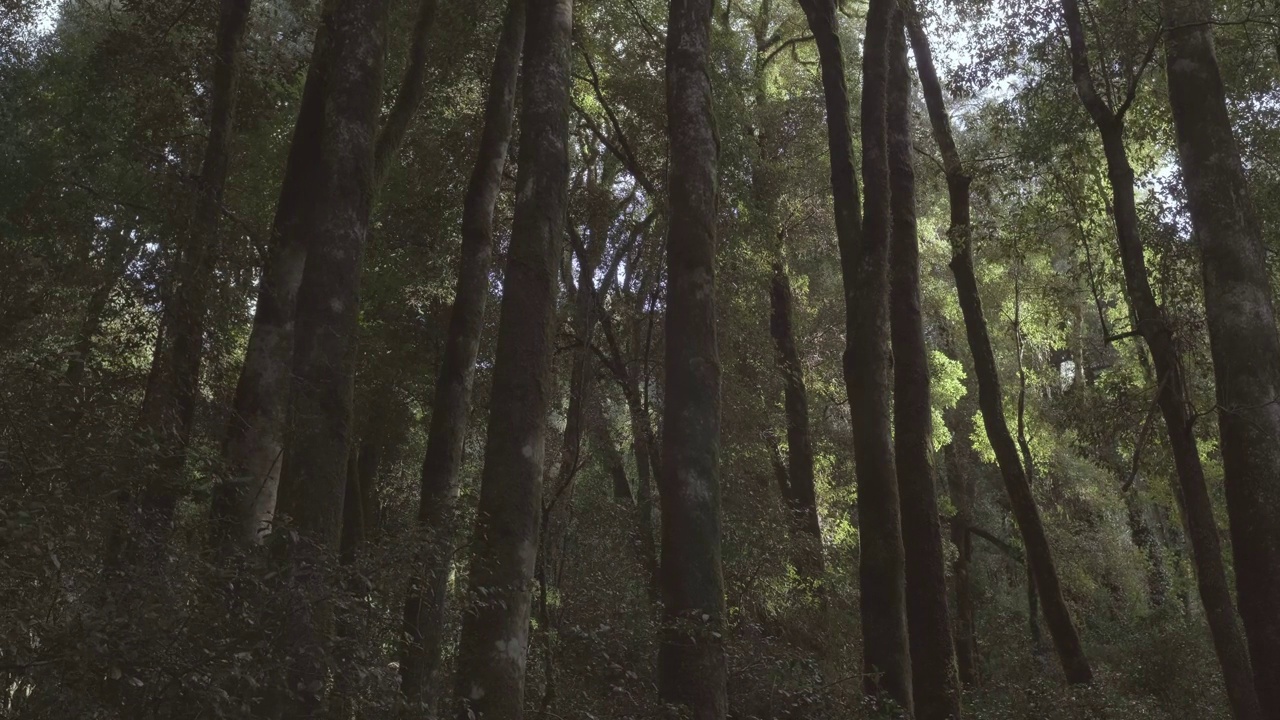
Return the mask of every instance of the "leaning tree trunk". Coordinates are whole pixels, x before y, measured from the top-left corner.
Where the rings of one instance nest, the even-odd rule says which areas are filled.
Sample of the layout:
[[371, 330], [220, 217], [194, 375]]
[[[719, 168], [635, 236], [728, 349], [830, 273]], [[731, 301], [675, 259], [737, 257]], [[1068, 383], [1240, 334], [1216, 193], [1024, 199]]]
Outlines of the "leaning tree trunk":
[[910, 662], [905, 607], [905, 563], [890, 424], [889, 335], [888, 296], [889, 198], [885, 107], [887, 78], [886, 49], [892, 2], [873, 0], [868, 10], [867, 46], [864, 55], [863, 122], [864, 169], [869, 179], [867, 229], [861, 225], [859, 191], [853, 163], [853, 140], [843, 54], [836, 18], [836, 0], [799, 0], [818, 48], [826, 107], [832, 189], [847, 313], [847, 346], [844, 357], [844, 376], [851, 407], [862, 546], [860, 556], [861, 613], [864, 648], [864, 689], [874, 697], [886, 696], [905, 709], [912, 706]]
[[457, 661], [458, 717], [522, 718], [531, 601], [530, 590], [538, 548], [547, 413], [550, 402], [558, 261], [565, 224], [568, 184], [569, 57], [573, 4], [571, 0], [528, 0], [527, 35], [522, 84], [521, 137], [514, 222], [506, 269], [480, 495], [469, 584], [474, 604], [465, 611]]
[[778, 366], [783, 376], [788, 448], [787, 490], [784, 495], [791, 518], [793, 539], [797, 544], [793, 565], [807, 592], [820, 592], [824, 568], [822, 539], [817, 510], [812, 441], [809, 426], [808, 398], [804, 380], [803, 367], [794, 334], [792, 312], [792, 295], [789, 277], [780, 261], [775, 263], [771, 284], [771, 306], [770, 327], [774, 342]]
[[722, 634], [726, 628], [720, 541], [719, 474], [720, 428], [720, 371], [715, 318], [715, 274], [718, 141], [713, 113], [709, 61], [713, 0], [670, 0], [666, 52], [667, 126], [669, 141], [669, 225], [667, 251], [666, 343], [662, 457], [659, 485], [662, 515], [661, 582], [664, 615], [659, 656], [659, 691], [664, 701], [689, 707], [697, 720], [724, 719], [727, 710], [726, 667]]
[[[238, 382], [223, 449], [226, 478], [216, 489], [213, 511], [215, 537], [220, 543], [260, 543], [271, 522], [276, 505], [284, 454], [285, 424], [291, 385], [290, 364], [293, 356], [297, 299], [307, 258], [310, 206], [321, 191], [320, 138], [328, 129], [323, 96], [328, 70], [321, 60], [330, 41], [323, 19], [317, 35], [291, 144], [271, 234], [270, 255], [260, 281], [253, 322]], [[409, 61], [394, 105], [375, 144], [374, 188], [384, 178], [424, 93], [422, 87], [426, 55], [424, 41], [435, 16], [436, 0], [422, 0]]]
[[1253, 680], [1247, 648], [1237, 619], [1221, 551], [1218, 530], [1194, 432], [1194, 419], [1185, 392], [1186, 383], [1172, 330], [1154, 296], [1148, 280], [1134, 190], [1134, 174], [1128, 160], [1124, 136], [1124, 116], [1133, 95], [1114, 111], [1094, 88], [1083, 26], [1077, 0], [1061, 1], [1070, 39], [1073, 78], [1079, 96], [1101, 136], [1111, 189], [1114, 218], [1128, 300], [1140, 334], [1150, 350], [1156, 371], [1157, 401], [1163, 414], [1178, 479], [1173, 489], [1183, 513], [1200, 592], [1232, 711], [1236, 720], [1255, 720], [1263, 717]]
[[124, 531], [128, 536], [112, 543], [120, 549], [165, 542], [179, 496], [179, 475], [184, 465], [197, 402], [207, 302], [217, 251], [218, 234], [229, 161], [242, 47], [249, 15], [250, 0], [221, 0], [216, 36], [211, 85], [209, 131], [199, 175], [195, 182], [194, 205], [177, 246], [150, 375], [142, 405], [138, 426], [159, 451], [149, 456], [141, 493], [124, 494], [135, 499], [127, 503]]
[[961, 692], [947, 601], [947, 582], [931, 452], [933, 429], [928, 356], [921, 307], [919, 253], [909, 104], [911, 90], [903, 11], [894, 11], [889, 42], [888, 98], [887, 109], [892, 218], [891, 279], [890, 302], [894, 367], [893, 404], [895, 455], [902, 514], [902, 529], [906, 563], [907, 609], [915, 711], [917, 720], [958, 720], [961, 715]]
[[1225, 93], [1216, 58], [1209, 6], [1201, 0], [1162, 0], [1170, 100], [1192, 226], [1200, 247], [1204, 278], [1206, 316], [1215, 375], [1225, 483], [1240, 613], [1248, 642], [1256, 687], [1265, 717], [1280, 717], [1280, 562], [1280, 376], [1280, 348], [1265, 251], [1227, 109]]
[[421, 494], [418, 521], [425, 538], [419, 574], [412, 580], [405, 600], [403, 633], [404, 643], [400, 656], [401, 691], [407, 717], [431, 717], [436, 699], [428, 694], [436, 684], [443, 641], [443, 623], [453, 549], [454, 513], [476, 362], [489, 290], [488, 283], [492, 252], [493, 218], [512, 132], [518, 72], [525, 35], [525, 0], [510, 0], [490, 78], [480, 142], [463, 207], [462, 241], [455, 295], [442, 364], [438, 375], [421, 476]]
[[281, 556], [303, 596], [291, 615], [285, 643], [291, 658], [282, 706], [284, 717], [313, 717], [322, 703], [328, 668], [323, 649], [331, 636], [332, 608], [326, 598], [334, 581], [327, 570], [338, 548], [347, 479], [360, 296], [359, 281], [374, 192], [374, 143], [382, 86], [382, 67], [387, 3], [383, 0], [340, 0], [327, 18], [326, 81], [321, 99], [325, 121], [317, 143], [322, 153], [316, 160], [317, 191], [301, 224], [306, 230], [307, 260], [297, 297], [296, 342], [292, 372], [294, 380], [288, 418], [289, 436], [281, 475], [279, 510], [290, 524], [292, 540], [282, 539]]
[[1068, 682], [1074, 684], [1091, 682], [1092, 673], [1062, 593], [1051, 551], [1031, 488], [1003, 412], [1003, 399], [996, 362], [984, 317], [973, 264], [970, 218], [970, 178], [965, 172], [951, 132], [950, 124], [928, 42], [919, 19], [912, 10], [908, 19], [909, 33], [934, 135], [943, 158], [950, 202], [950, 237], [953, 255], [950, 265], [956, 280], [958, 295], [978, 383], [979, 404], [986, 432], [995, 454], [1026, 551], [1027, 559], [1043, 608], [1043, 613]]

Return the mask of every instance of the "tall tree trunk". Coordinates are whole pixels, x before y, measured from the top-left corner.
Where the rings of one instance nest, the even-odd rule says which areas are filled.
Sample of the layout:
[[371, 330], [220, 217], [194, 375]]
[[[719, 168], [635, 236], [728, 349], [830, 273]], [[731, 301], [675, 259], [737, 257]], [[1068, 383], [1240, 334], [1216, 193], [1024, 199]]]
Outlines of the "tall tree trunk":
[[[327, 130], [323, 96], [328, 70], [319, 60], [330, 40], [322, 23], [316, 38], [272, 229], [270, 255], [260, 280], [252, 328], [238, 382], [222, 454], [229, 477], [216, 489], [213, 514], [218, 541], [257, 544], [269, 528], [276, 505], [284, 454], [285, 422], [291, 383], [290, 364], [294, 354], [296, 305], [308, 251], [306, 222], [319, 189], [320, 136]], [[374, 189], [384, 179], [424, 94], [425, 39], [434, 21], [436, 0], [421, 0], [412, 48], [396, 102], [375, 142]]]
[[868, 10], [867, 45], [864, 52], [863, 125], [864, 172], [868, 183], [868, 229], [862, 226], [859, 190], [854, 168], [850, 108], [835, 0], [799, 0], [818, 48], [825, 100], [836, 230], [840, 251], [847, 317], [844, 374], [852, 415], [861, 545], [860, 554], [861, 616], [864, 646], [864, 689], [874, 697], [886, 696], [907, 710], [912, 702], [910, 663], [905, 605], [905, 563], [890, 421], [888, 259], [890, 219], [885, 108], [887, 78], [886, 49], [892, 1], [873, 0]]
[[1256, 687], [1265, 717], [1280, 718], [1280, 559], [1280, 403], [1280, 343], [1263, 244], [1226, 105], [1225, 94], [1213, 45], [1213, 28], [1208, 5], [1200, 0], [1162, 0], [1169, 93], [1192, 225], [1201, 251], [1207, 323], [1214, 365], [1221, 444], [1239, 607], [1248, 643]]
[[958, 720], [961, 716], [961, 695], [947, 597], [947, 585], [931, 446], [933, 434], [928, 353], [922, 319], [914, 170], [912, 160], [911, 120], [909, 110], [911, 89], [903, 10], [895, 9], [890, 27], [887, 113], [892, 217], [890, 302], [894, 367], [893, 405], [895, 456], [902, 513], [902, 530], [906, 564], [907, 609], [915, 712], [917, 720]]
[[696, 720], [724, 719], [727, 710], [726, 669], [722, 634], [726, 627], [720, 542], [719, 471], [720, 431], [720, 369], [715, 318], [715, 274], [718, 140], [713, 113], [709, 57], [713, 0], [670, 0], [666, 50], [667, 129], [670, 147], [665, 379], [662, 456], [659, 484], [662, 515], [661, 574], [664, 621], [659, 654], [659, 691], [665, 701], [690, 707]]
[[162, 321], [164, 327], [154, 350], [153, 377], [142, 405], [142, 423], [147, 430], [158, 434], [167, 472], [182, 468], [197, 399], [209, 285], [218, 256], [218, 234], [230, 154], [242, 46], [248, 21], [251, 0], [220, 0], [210, 97], [209, 133], [195, 190], [194, 209], [179, 243]]
[[997, 367], [985, 321], [973, 266], [970, 214], [970, 177], [965, 173], [954, 141], [927, 38], [915, 10], [910, 10], [908, 20], [909, 33], [934, 135], [943, 158], [950, 202], [950, 238], [953, 256], [950, 265], [956, 280], [958, 295], [979, 387], [979, 404], [986, 432], [995, 454], [1027, 554], [1027, 558], [1043, 608], [1043, 613], [1068, 682], [1074, 684], [1092, 682], [1092, 672], [1063, 596], [1050, 548], [1033, 494], [1003, 412], [1003, 399]]
[[860, 578], [862, 619], [866, 656], [864, 681], [871, 695], [891, 697], [910, 713], [913, 708], [913, 688], [906, 618], [905, 561], [891, 422], [892, 374], [888, 263], [892, 222], [887, 119], [889, 40], [894, 0], [871, 0], [864, 43], [861, 119], [865, 199], [861, 244], [856, 253], [856, 294], [848, 312], [857, 328], [850, 328], [844, 375], [849, 385], [862, 538]]
[[824, 570], [823, 547], [817, 510], [814, 471], [814, 459], [809, 424], [808, 402], [802, 364], [795, 338], [792, 320], [792, 294], [789, 278], [780, 260], [775, 263], [771, 285], [771, 308], [770, 327], [774, 342], [778, 366], [783, 376], [788, 448], [787, 491], [784, 496], [791, 516], [793, 540], [798, 543], [793, 563], [798, 576], [805, 584], [808, 592], [819, 592]]
[[1122, 106], [1114, 111], [1095, 90], [1078, 0], [1061, 0], [1070, 41], [1073, 80], [1079, 96], [1101, 136], [1111, 189], [1114, 220], [1129, 304], [1139, 333], [1152, 353], [1158, 385], [1157, 398], [1165, 423], [1178, 479], [1173, 490], [1184, 516], [1199, 588], [1232, 711], [1236, 720], [1255, 720], [1263, 717], [1252, 675], [1248, 653], [1236, 615], [1220, 547], [1219, 534], [1194, 433], [1194, 420], [1185, 392], [1186, 383], [1175, 339], [1149, 284], [1134, 191], [1134, 173], [1129, 163], [1124, 138], [1124, 115], [1133, 96], [1127, 96]]
[[[209, 133], [192, 201], [194, 206], [178, 240], [175, 259], [152, 362], [152, 370], [142, 404], [139, 426], [159, 450], [144, 475], [142, 491], [129, 502], [125, 527], [141, 522], [141, 526], [123, 531], [130, 536], [112, 544], [120, 548], [137, 543], [164, 542], [180, 494], [179, 475], [184, 464], [199, 393], [199, 382], [207, 299], [217, 257], [218, 231], [229, 161], [242, 46], [248, 20], [250, 0], [221, 0], [211, 78]], [[137, 533], [145, 533], [156, 537], [142, 538]]]
[[573, 3], [569, 0], [528, 0], [527, 35], [522, 84], [521, 137], [514, 222], [504, 281], [484, 463], [469, 584], [471, 597], [477, 601], [465, 611], [458, 655], [457, 694], [461, 702], [457, 717], [522, 718], [531, 597], [530, 592], [538, 550], [547, 413], [550, 403], [558, 261], [565, 224], [568, 184], [569, 57]]
[[260, 279], [253, 323], [235, 393], [223, 449], [226, 476], [214, 491], [213, 526], [216, 541], [224, 545], [261, 543], [275, 509], [284, 447], [283, 437], [293, 343], [296, 299], [305, 261], [306, 218], [312, 211], [313, 200], [321, 190], [320, 159], [324, 117], [324, 91], [328, 74], [328, 8], [317, 31], [271, 231], [270, 255]]
[[970, 419], [961, 408], [951, 411], [948, 421], [952, 436], [951, 441], [943, 450], [949, 495], [956, 512], [950, 523], [950, 537], [958, 552], [952, 567], [955, 598], [955, 648], [960, 680], [966, 687], [975, 687], [979, 681], [974, 593], [971, 572], [973, 545], [969, 529], [973, 524], [973, 509], [976, 484], [972, 476], [972, 451], [969, 447]]
[[291, 619], [286, 640], [291, 658], [287, 688], [302, 690], [283, 699], [283, 717], [312, 718], [321, 704], [327, 675], [323, 649], [331, 633], [332, 610], [324, 595], [333, 583], [326, 569], [339, 544], [347, 480], [360, 297], [359, 281], [374, 192], [374, 144], [381, 93], [387, 7], [385, 0], [338, 0], [328, 21], [327, 77], [322, 98], [324, 126], [320, 134], [317, 190], [304, 221], [307, 260], [297, 297], [296, 332], [288, 439], [280, 482], [279, 511], [291, 524], [295, 540], [282, 540], [281, 555], [300, 586], [322, 594], [307, 598]]
[[412, 580], [405, 600], [403, 633], [404, 643], [400, 655], [401, 692], [407, 717], [427, 717], [434, 714], [436, 699], [428, 694], [435, 685], [443, 639], [444, 612], [453, 552], [454, 515], [476, 363], [489, 289], [494, 213], [511, 138], [520, 61], [525, 38], [526, 0], [510, 0], [492, 68], [481, 138], [463, 206], [462, 241], [454, 303], [441, 367], [438, 375], [421, 476], [421, 494], [418, 522], [426, 537], [417, 577]]

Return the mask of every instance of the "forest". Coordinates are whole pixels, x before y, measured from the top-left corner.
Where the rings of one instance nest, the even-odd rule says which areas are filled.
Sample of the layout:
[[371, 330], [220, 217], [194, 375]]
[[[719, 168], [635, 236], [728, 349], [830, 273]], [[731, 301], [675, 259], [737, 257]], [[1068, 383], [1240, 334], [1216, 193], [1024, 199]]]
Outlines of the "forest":
[[0, 719], [525, 720], [1280, 720], [1280, 333], [1273, 298], [1280, 281], [1280, 5], [1263, 0], [0, 0]]

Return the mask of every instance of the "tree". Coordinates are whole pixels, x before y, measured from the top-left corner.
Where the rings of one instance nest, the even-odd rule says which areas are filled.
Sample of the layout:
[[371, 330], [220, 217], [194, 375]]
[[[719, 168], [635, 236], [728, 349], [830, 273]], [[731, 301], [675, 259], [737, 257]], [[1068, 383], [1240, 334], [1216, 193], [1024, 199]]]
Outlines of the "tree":
[[979, 404], [987, 436], [993, 448], [1026, 551], [1028, 565], [1043, 608], [1043, 613], [1068, 682], [1074, 684], [1091, 683], [1092, 673], [1065, 601], [1040, 513], [1004, 414], [998, 371], [984, 315], [973, 264], [970, 195], [971, 177], [966, 173], [954, 140], [928, 41], [918, 16], [912, 14], [908, 20], [909, 34], [934, 136], [943, 157], [950, 204], [950, 227], [948, 231], [953, 256], [950, 265], [955, 279], [967, 337], [978, 382]]
[[[141, 543], [153, 547], [164, 544], [180, 494], [178, 483], [190, 439], [198, 397], [207, 297], [217, 256], [222, 204], [229, 169], [242, 46], [249, 18], [250, 0], [225, 0], [220, 3], [213, 58], [208, 137], [182, 237], [174, 243], [175, 265], [168, 280], [169, 290], [153, 354], [151, 371], [140, 411], [139, 427], [157, 449], [140, 493], [127, 496], [124, 535], [112, 540], [111, 556], [126, 551], [126, 545]], [[116, 278], [91, 301], [88, 324], [79, 344], [82, 354], [69, 368], [68, 377], [76, 385], [82, 378], [84, 357], [91, 345], [94, 325], [100, 323], [101, 312]]]
[[1214, 30], [1208, 6], [1196, 0], [1165, 0], [1161, 3], [1170, 101], [1189, 213], [1203, 268], [1206, 317], [1216, 385], [1218, 417], [1240, 613], [1246, 635], [1259, 699], [1265, 717], [1280, 716], [1280, 575], [1274, 571], [1280, 563], [1280, 435], [1280, 342], [1263, 244], [1226, 102], [1213, 41]]
[[902, 533], [905, 552], [906, 606], [909, 631], [915, 713], [920, 720], [954, 720], [961, 717], [960, 692], [951, 624], [947, 604], [947, 587], [935, 478], [930, 445], [933, 436], [928, 355], [921, 312], [919, 254], [917, 233], [915, 179], [912, 158], [909, 105], [911, 88], [903, 11], [897, 8], [892, 17], [888, 42], [888, 85], [887, 114], [892, 223], [891, 232], [890, 289], [891, 334], [894, 367], [893, 404], [895, 458], [902, 514]]
[[791, 516], [793, 537], [798, 543], [794, 564], [797, 574], [810, 592], [820, 592], [824, 565], [821, 530], [819, 523], [814, 477], [814, 458], [809, 426], [808, 396], [804, 382], [804, 371], [793, 330], [792, 315], [792, 293], [789, 279], [782, 261], [774, 263], [771, 287], [771, 307], [770, 326], [774, 341], [778, 366], [783, 376], [788, 450], [784, 498]]
[[214, 268], [219, 255], [219, 231], [226, 180], [229, 168], [243, 42], [250, 12], [250, 0], [221, 0], [219, 7], [210, 98], [209, 130], [186, 236], [176, 243], [176, 263], [169, 279], [169, 296], [153, 358], [152, 372], [141, 410], [143, 425], [161, 438], [163, 473], [175, 475], [184, 461], [199, 393], [199, 384], [207, 299]]
[[[259, 543], [269, 529], [276, 504], [283, 462], [291, 379], [289, 368], [295, 349], [295, 314], [309, 247], [305, 241], [307, 207], [317, 190], [313, 185], [320, 170], [314, 160], [322, 150], [315, 142], [326, 126], [322, 97], [329, 70], [313, 62], [308, 72], [272, 228], [268, 257], [259, 283], [253, 323], [237, 385], [223, 448], [227, 477], [215, 492], [214, 517], [223, 539], [249, 544]], [[411, 52], [396, 99], [375, 142], [374, 190], [385, 179], [423, 95], [426, 37], [435, 19], [436, 0], [421, 0]], [[319, 49], [331, 41], [322, 23], [313, 44]]]
[[505, 273], [478, 513], [468, 585], [472, 605], [465, 610], [457, 664], [458, 717], [522, 717], [532, 583], [540, 530], [543, 468], [555, 313], [557, 267], [562, 247], [568, 187], [569, 50], [573, 7], [571, 0], [527, 0], [527, 26], [522, 75], [520, 131], [515, 217]]
[[[326, 566], [340, 539], [350, 451], [361, 263], [372, 210], [375, 172], [374, 149], [381, 90], [387, 4], [381, 0], [343, 0], [335, 4], [325, 21], [328, 41], [323, 48], [327, 76], [322, 97], [324, 124], [319, 132], [316, 189], [303, 223], [308, 260], [298, 290], [292, 392], [288, 421], [289, 433], [281, 475], [279, 511], [288, 520], [295, 539], [281, 539], [283, 557], [303, 588], [317, 590], [328, 585]], [[320, 599], [299, 609], [286, 640], [290, 647], [289, 687], [303, 690], [282, 700], [284, 718], [312, 717], [322, 701], [326, 671], [322, 651], [331, 622], [329, 604]]]
[[665, 384], [664, 388], [662, 457], [658, 483], [662, 516], [660, 577], [664, 614], [658, 669], [660, 696], [667, 702], [689, 706], [697, 719], [724, 718], [727, 710], [726, 671], [722, 635], [726, 627], [720, 541], [719, 474], [720, 430], [720, 365], [716, 335], [715, 272], [718, 144], [713, 113], [709, 61], [712, 0], [670, 0], [666, 46], [667, 112], [669, 149]]
[[905, 563], [890, 424], [888, 268], [890, 218], [886, 120], [887, 42], [892, 2], [874, 1], [868, 9], [862, 107], [863, 169], [868, 195], [865, 219], [860, 218], [860, 197], [854, 169], [848, 92], [834, 1], [800, 0], [818, 49], [826, 107], [833, 197], [847, 315], [844, 375], [851, 411], [858, 486], [858, 511], [863, 542], [860, 554], [861, 613], [864, 648], [864, 687], [869, 696], [890, 698], [902, 708], [911, 709], [912, 696], [905, 602]]
[[1081, 101], [1101, 136], [1112, 195], [1112, 206], [1129, 304], [1136, 320], [1136, 331], [1150, 350], [1156, 371], [1157, 401], [1161, 409], [1173, 455], [1178, 485], [1174, 494], [1179, 499], [1193, 558], [1200, 592], [1234, 716], [1239, 719], [1262, 717], [1253, 683], [1248, 654], [1235, 612], [1220, 546], [1218, 530], [1193, 428], [1194, 421], [1185, 392], [1186, 382], [1174, 335], [1153, 293], [1148, 278], [1134, 188], [1134, 176], [1124, 138], [1124, 118], [1135, 96], [1142, 73], [1155, 48], [1153, 43], [1139, 71], [1129, 82], [1127, 93], [1119, 107], [1113, 110], [1096, 90], [1078, 0], [1063, 0], [1062, 7], [1069, 38], [1073, 80]]
[[400, 659], [401, 693], [410, 712], [423, 705], [429, 714], [434, 703], [425, 695], [438, 671], [443, 635], [443, 619], [452, 554], [454, 504], [459, 492], [459, 477], [484, 314], [488, 298], [493, 236], [493, 220], [513, 127], [518, 75], [525, 34], [525, 0], [509, 1], [489, 81], [483, 129], [463, 208], [462, 245], [444, 358], [438, 376], [421, 475], [421, 494], [417, 521], [427, 536], [421, 562], [421, 574], [412, 581], [404, 605], [404, 645]]

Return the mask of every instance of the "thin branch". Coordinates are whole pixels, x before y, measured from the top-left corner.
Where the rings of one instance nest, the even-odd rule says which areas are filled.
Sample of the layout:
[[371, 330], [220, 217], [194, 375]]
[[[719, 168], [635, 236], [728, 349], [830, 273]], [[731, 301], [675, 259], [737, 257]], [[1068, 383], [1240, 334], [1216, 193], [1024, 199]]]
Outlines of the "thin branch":
[[803, 36], [789, 39], [772, 49], [764, 59], [762, 65], [762, 69], [767, 68], [772, 61], [782, 52], [801, 43], [814, 40], [814, 36], [810, 35]]
[[1154, 54], [1162, 36], [1163, 24], [1158, 22], [1156, 29], [1153, 33], [1146, 52], [1140, 66], [1130, 81], [1127, 88], [1125, 98], [1115, 113], [1117, 119], [1123, 119], [1126, 113], [1134, 101], [1139, 83], [1146, 69], [1153, 59]]
[[1138, 474], [1140, 464], [1141, 454], [1146, 442], [1159, 401], [1169, 379], [1167, 375], [1157, 388], [1155, 395], [1143, 421], [1135, 446], [1130, 473], [1121, 488], [1122, 493], [1129, 491], [1135, 482]]

